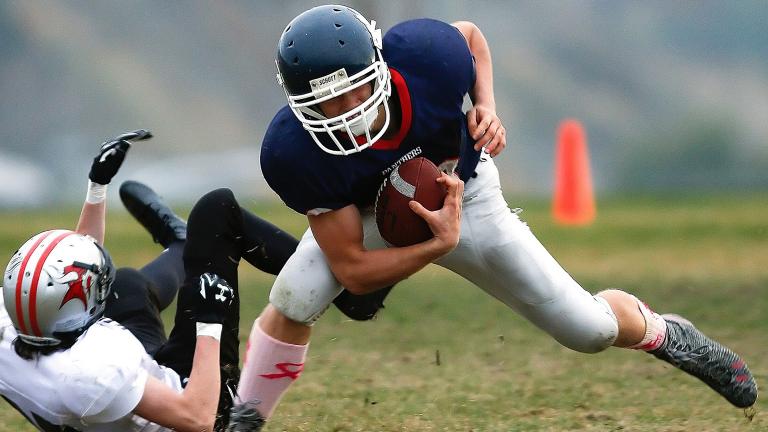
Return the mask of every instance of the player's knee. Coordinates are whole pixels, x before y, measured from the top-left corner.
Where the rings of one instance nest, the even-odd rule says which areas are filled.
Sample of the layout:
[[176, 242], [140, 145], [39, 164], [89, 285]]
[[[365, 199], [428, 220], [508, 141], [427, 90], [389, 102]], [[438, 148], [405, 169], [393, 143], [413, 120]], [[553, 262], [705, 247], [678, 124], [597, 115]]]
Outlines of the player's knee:
[[329, 267], [322, 251], [317, 243], [312, 238], [304, 236], [296, 251], [288, 260], [276, 278], [270, 293], [270, 303], [284, 315], [294, 321], [310, 325], [316, 321], [325, 311], [342, 289]]
[[237, 217], [240, 213], [240, 208], [231, 190], [227, 188], [220, 188], [207, 193], [197, 200], [189, 214], [188, 227], [188, 237], [193, 237], [201, 235], [200, 233], [225, 231], [230, 224], [232, 216]]
[[314, 324], [327, 309], [331, 302], [323, 304], [301, 296], [284, 287], [275, 286], [270, 293], [269, 300], [272, 306], [285, 317], [300, 324], [309, 325]]
[[205, 194], [199, 199], [195, 205], [196, 208], [200, 208], [206, 211], [211, 211], [221, 207], [231, 207], [237, 205], [237, 202], [232, 191], [228, 188], [220, 188], [211, 191]]
[[618, 335], [618, 322], [608, 302], [600, 296], [594, 296], [596, 306], [578, 317], [578, 320], [563, 326], [562, 331], [556, 338], [560, 343], [570, 349], [584, 353], [595, 353], [600, 352], [613, 345]]
[[328, 308], [342, 289], [327, 269], [327, 274], [321, 269], [304, 268], [305, 272], [294, 273], [295, 268], [287, 265], [275, 281], [269, 296], [269, 300], [273, 307], [290, 320], [307, 325], [313, 325]]
[[577, 338], [570, 339], [566, 341], [560, 340], [561, 344], [568, 348], [578, 352], [590, 354], [600, 352], [610, 347], [615, 339], [615, 334], [613, 335], [608, 331], [598, 331], [582, 335]]

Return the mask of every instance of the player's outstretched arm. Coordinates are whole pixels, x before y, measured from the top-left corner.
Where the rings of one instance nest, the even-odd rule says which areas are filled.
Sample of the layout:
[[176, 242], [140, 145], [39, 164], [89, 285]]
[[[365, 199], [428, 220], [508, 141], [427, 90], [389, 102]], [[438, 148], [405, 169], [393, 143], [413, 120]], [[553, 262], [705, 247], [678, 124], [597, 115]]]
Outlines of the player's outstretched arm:
[[188, 383], [182, 393], [178, 393], [159, 380], [150, 377], [146, 383], [144, 393], [134, 413], [150, 421], [175, 430], [195, 432], [212, 431], [216, 418], [220, 384], [220, 339], [223, 323], [232, 304], [234, 291], [225, 280], [212, 273], [205, 273], [200, 276], [198, 285], [185, 285], [184, 289], [196, 290], [196, 302], [193, 306], [192, 314], [197, 324], [197, 336], [192, 367]]
[[463, 192], [463, 182], [457, 178], [446, 175], [437, 180], [444, 183], [448, 191], [443, 209], [431, 212], [421, 207], [420, 215], [426, 219], [435, 236], [427, 241], [410, 246], [367, 250], [364, 246], [361, 217], [357, 207], [352, 205], [316, 216], [308, 216], [310, 226], [317, 241], [328, 261], [333, 274], [346, 289], [354, 294], [366, 294], [394, 284], [412, 275], [428, 264], [448, 253], [456, 247], [460, 233], [461, 199]]
[[497, 115], [493, 84], [493, 74], [491, 54], [487, 41], [478, 27], [473, 23], [466, 21], [459, 21], [452, 24], [462, 33], [467, 41], [470, 50], [475, 60], [476, 81], [469, 93], [474, 106], [467, 112], [468, 125], [470, 134], [475, 141], [475, 150], [478, 151], [482, 148], [493, 157], [499, 154], [506, 146], [506, 130]]
[[88, 189], [86, 197], [76, 229], [78, 233], [88, 235], [96, 239], [99, 244], [103, 244], [105, 231], [106, 197], [107, 186], [120, 168], [133, 141], [149, 139], [153, 135], [147, 130], [138, 130], [117, 136], [104, 142], [101, 146], [98, 154], [94, 157], [89, 174]]

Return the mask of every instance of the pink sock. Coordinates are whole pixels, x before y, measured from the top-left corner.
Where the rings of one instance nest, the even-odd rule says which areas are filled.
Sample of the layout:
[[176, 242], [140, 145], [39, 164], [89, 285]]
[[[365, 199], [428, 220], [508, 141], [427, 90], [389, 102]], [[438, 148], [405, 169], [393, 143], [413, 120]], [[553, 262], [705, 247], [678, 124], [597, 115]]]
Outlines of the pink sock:
[[240, 402], [247, 402], [260, 401], [255, 407], [265, 419], [269, 418], [280, 399], [291, 383], [297, 379], [303, 370], [308, 345], [296, 345], [283, 342], [268, 335], [260, 328], [259, 321], [255, 320], [249, 339], [243, 367], [238, 387], [238, 394]]
[[646, 325], [646, 329], [644, 337], [639, 343], [628, 348], [646, 351], [652, 351], [660, 347], [663, 343], [666, 337], [666, 321], [658, 314], [652, 311], [647, 305], [636, 298], [640, 312], [641, 312], [645, 319]]

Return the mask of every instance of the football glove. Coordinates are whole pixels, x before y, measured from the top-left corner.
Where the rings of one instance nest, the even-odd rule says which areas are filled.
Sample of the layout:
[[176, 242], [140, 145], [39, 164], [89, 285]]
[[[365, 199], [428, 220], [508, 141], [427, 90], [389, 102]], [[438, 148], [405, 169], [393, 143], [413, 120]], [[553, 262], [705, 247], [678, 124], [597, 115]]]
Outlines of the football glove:
[[226, 317], [233, 302], [234, 295], [234, 291], [227, 282], [227, 281], [212, 273], [204, 273], [199, 278], [199, 287], [196, 298], [197, 302], [192, 311], [192, 315], [195, 321], [199, 323], [204, 323], [223, 324]]
[[99, 152], [94, 158], [89, 175], [89, 179], [94, 183], [105, 185], [109, 184], [120, 168], [130, 147], [132, 141], [146, 140], [152, 137], [151, 131], [143, 130], [137, 130], [132, 132], [126, 133], [106, 141], [102, 144]]

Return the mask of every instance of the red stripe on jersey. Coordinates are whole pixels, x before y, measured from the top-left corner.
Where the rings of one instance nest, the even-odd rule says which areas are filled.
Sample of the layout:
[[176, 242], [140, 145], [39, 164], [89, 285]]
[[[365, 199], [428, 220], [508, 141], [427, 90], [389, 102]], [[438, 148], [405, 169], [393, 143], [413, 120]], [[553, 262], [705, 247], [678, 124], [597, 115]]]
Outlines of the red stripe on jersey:
[[396, 88], [400, 101], [400, 105], [402, 116], [400, 128], [393, 138], [386, 139], [382, 138], [373, 144], [371, 148], [379, 150], [393, 150], [398, 148], [409, 131], [412, 123], [412, 108], [410, 94], [406, 83], [403, 77], [397, 70], [390, 68], [391, 77], [392, 81]]
[[35, 271], [30, 289], [29, 306], [29, 317], [33, 332], [35, 336], [42, 336], [37, 320], [36, 311], [36, 302], [37, 286], [42, 269], [45, 261], [57, 244], [65, 238], [75, 233], [71, 232], [66, 232], [61, 234], [57, 237], [48, 245], [38, 261]]
[[16, 313], [21, 332], [25, 334], [27, 333], [27, 329], [25, 323], [21, 298], [22, 296], [22, 290], [23, 278], [26, 267], [32, 255], [33, 255], [37, 248], [53, 231], [47, 231], [38, 238], [29, 250], [22, 262], [17, 279], [16, 288]]

